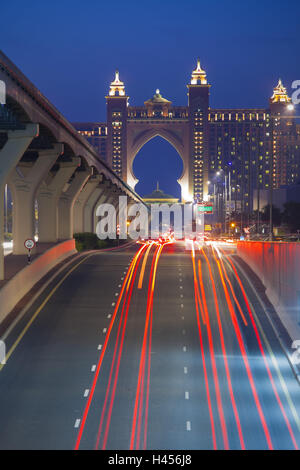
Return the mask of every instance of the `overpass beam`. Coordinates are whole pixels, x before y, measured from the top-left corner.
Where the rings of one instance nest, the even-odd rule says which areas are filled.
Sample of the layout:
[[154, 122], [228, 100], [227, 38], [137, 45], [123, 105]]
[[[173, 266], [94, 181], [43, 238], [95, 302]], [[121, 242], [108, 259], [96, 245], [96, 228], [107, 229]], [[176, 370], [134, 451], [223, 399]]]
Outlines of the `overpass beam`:
[[92, 173], [92, 168], [88, 168], [87, 170], [76, 172], [74, 178], [69, 187], [66, 191], [62, 193], [58, 202], [58, 238], [62, 240], [69, 239], [73, 238], [73, 210], [75, 201], [84, 185], [91, 175]]
[[[16, 168], [12, 170], [8, 182], [10, 188], [12, 193], [14, 207], [13, 214], [13, 254], [25, 254], [24, 241], [28, 238], [33, 238], [35, 234], [35, 228], [34, 224], [35, 220], [35, 200], [37, 191], [39, 186], [57, 159], [63, 152], [63, 144], [56, 144], [53, 149], [39, 151], [39, 157], [31, 168], [26, 176], [22, 177]], [[17, 168], [25, 173], [28, 169], [27, 165], [20, 163]]]
[[25, 130], [9, 131], [7, 136], [8, 138], [4, 146], [0, 151], [1, 168], [0, 169], [0, 201], [2, 201], [0, 205], [0, 280], [4, 280], [4, 253], [3, 249], [4, 235], [4, 203], [3, 205], [4, 198], [5, 184], [10, 173], [17, 164], [27, 149], [33, 139], [39, 135], [39, 126], [36, 124], [26, 124]]
[[80, 158], [73, 158], [71, 162], [64, 162], [60, 163], [60, 166], [54, 177], [49, 181], [44, 181], [40, 187], [38, 193], [38, 232], [40, 242], [57, 242], [58, 238], [58, 201], [64, 187], [80, 163]]

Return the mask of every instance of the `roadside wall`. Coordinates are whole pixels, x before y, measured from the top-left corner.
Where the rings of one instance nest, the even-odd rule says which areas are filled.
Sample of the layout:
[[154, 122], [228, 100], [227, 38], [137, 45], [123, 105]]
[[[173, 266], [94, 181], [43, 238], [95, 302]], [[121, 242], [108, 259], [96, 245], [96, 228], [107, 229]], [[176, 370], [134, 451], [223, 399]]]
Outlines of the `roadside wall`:
[[270, 242], [246, 241], [242, 241], [237, 243], [237, 254], [248, 264], [261, 280], [267, 289], [266, 293], [273, 304], [275, 308], [280, 307], [289, 315], [294, 322], [300, 323], [300, 243]]
[[34, 285], [56, 265], [76, 252], [74, 238], [60, 243], [52, 247], [37, 258], [29, 265], [23, 268], [0, 289], [0, 324], [5, 318], [22, 298]]

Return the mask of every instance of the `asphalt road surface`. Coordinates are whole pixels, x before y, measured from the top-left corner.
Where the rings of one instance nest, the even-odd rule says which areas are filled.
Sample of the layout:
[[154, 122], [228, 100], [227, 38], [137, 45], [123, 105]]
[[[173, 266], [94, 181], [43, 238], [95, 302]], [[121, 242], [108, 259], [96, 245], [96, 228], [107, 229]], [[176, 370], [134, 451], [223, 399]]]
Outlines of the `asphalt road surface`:
[[7, 361], [0, 371], [0, 449], [267, 449], [294, 449], [300, 447], [300, 388], [260, 301], [229, 250], [223, 251], [216, 246], [201, 247], [191, 242], [188, 251], [182, 242], [150, 242], [122, 250], [89, 255], [64, 271], [48, 287], [6, 337]]

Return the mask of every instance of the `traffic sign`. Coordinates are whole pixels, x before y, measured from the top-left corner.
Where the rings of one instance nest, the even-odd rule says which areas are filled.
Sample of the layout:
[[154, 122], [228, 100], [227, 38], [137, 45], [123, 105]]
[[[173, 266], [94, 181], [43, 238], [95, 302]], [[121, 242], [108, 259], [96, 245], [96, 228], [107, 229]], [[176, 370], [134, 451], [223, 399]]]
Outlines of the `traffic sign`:
[[34, 240], [32, 239], [26, 239], [24, 243], [25, 248], [29, 249], [27, 250], [32, 250], [35, 246], [36, 244]]
[[212, 214], [213, 212], [213, 204], [209, 203], [197, 203], [197, 211], [204, 214]]

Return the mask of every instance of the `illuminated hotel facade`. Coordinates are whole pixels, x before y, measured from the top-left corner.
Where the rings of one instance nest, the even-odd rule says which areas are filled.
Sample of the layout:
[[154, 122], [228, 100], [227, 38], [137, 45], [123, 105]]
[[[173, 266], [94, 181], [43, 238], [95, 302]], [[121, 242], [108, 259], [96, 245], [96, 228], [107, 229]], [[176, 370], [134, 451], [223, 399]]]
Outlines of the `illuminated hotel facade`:
[[232, 201], [239, 201], [239, 208], [245, 211], [251, 211], [254, 191], [260, 189], [269, 189], [272, 181], [274, 188], [298, 183], [300, 179], [300, 127], [296, 123], [294, 118], [295, 112], [285, 88], [280, 80], [274, 89], [267, 108], [243, 109], [211, 109], [209, 103], [210, 85], [198, 59], [196, 68], [192, 73], [191, 79], [188, 85], [188, 106], [173, 106], [172, 102], [162, 97], [159, 91], [142, 106], [130, 106], [124, 85], [117, 72], [106, 97], [107, 109], [107, 123], [74, 123], [76, 129], [88, 139], [101, 156], [124, 181], [134, 188], [138, 181], [133, 172], [133, 162], [136, 155], [146, 142], [157, 136], [161, 136], [173, 145], [183, 160], [183, 173], [178, 181], [181, 186], [182, 202], [201, 201], [209, 199], [214, 190], [215, 173], [220, 172], [230, 180], [230, 197]]

